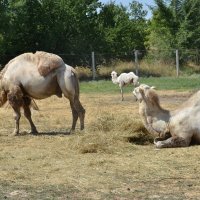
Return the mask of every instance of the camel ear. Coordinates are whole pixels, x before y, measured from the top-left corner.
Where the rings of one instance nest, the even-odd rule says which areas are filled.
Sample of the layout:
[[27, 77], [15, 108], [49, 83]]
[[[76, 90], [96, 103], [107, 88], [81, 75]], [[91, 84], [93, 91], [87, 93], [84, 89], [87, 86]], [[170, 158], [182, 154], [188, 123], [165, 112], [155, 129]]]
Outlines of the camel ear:
[[139, 91], [143, 99], [145, 97], [144, 90], [145, 89], [139, 88]]

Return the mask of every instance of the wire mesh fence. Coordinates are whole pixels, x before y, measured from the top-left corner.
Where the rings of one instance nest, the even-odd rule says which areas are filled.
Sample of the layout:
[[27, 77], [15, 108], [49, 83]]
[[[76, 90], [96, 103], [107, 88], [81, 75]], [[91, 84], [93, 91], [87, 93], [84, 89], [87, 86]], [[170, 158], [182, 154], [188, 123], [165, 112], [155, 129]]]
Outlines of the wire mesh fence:
[[[58, 55], [63, 59], [65, 63], [77, 68], [79, 72], [81, 78], [85, 79], [94, 80], [110, 78], [110, 72], [114, 70], [119, 73], [131, 71], [135, 72], [138, 76], [178, 76], [184, 73], [189, 74], [200, 73], [200, 50], [196, 49], [191, 50], [185, 49], [153, 49], [149, 50], [134, 50], [131, 52], [124, 52], [120, 54], [110, 53], [101, 53], [93, 52], [86, 54], [77, 54], [59, 53]], [[7, 62], [13, 58], [18, 55], [7, 55]], [[4, 65], [0, 65], [1, 69]]]

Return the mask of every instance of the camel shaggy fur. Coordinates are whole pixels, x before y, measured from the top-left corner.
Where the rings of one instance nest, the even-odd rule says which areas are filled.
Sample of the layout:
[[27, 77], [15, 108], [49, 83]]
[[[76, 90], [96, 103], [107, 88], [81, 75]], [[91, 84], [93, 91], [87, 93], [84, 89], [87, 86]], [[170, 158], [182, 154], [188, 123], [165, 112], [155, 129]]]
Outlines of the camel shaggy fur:
[[60, 57], [54, 54], [39, 51], [35, 53], [25, 53], [18, 56], [10, 61], [3, 69], [0, 74], [0, 107], [4, 105], [8, 101], [14, 111], [16, 124], [15, 129], [12, 135], [17, 135], [19, 132], [19, 122], [21, 115], [20, 110], [21, 106], [23, 108], [25, 117], [27, 118], [30, 124], [31, 128], [31, 133], [34, 134], [38, 133], [38, 132], [32, 120], [30, 106], [33, 99], [43, 99], [51, 96], [52, 95], [57, 95], [58, 97], [62, 97], [62, 95], [69, 99], [72, 112], [73, 120], [71, 130], [75, 129], [76, 124], [78, 117], [80, 121], [81, 130], [84, 129], [84, 124], [85, 110], [81, 104], [79, 100], [79, 84], [77, 76], [75, 70], [70, 66], [66, 65]]
[[190, 145], [191, 141], [197, 144], [200, 144], [200, 126], [199, 122], [200, 116], [200, 91], [199, 91], [191, 97], [177, 109], [173, 111], [166, 110], [161, 107], [159, 102], [159, 98], [154, 89], [148, 85], [142, 84], [134, 90], [133, 93], [137, 100], [139, 100], [139, 112], [141, 116], [144, 125], [148, 131], [156, 136], [159, 136], [159, 138], [156, 138], [154, 142], [157, 148], [178, 147], [186, 147]]
[[113, 71], [111, 73], [112, 82], [115, 84], [119, 84], [119, 86], [121, 93], [122, 101], [124, 100], [123, 93], [123, 87], [126, 85], [133, 84], [135, 86], [139, 85], [138, 79], [139, 79], [138, 75], [137, 77], [133, 72], [125, 73], [120, 74], [117, 78], [117, 72]]

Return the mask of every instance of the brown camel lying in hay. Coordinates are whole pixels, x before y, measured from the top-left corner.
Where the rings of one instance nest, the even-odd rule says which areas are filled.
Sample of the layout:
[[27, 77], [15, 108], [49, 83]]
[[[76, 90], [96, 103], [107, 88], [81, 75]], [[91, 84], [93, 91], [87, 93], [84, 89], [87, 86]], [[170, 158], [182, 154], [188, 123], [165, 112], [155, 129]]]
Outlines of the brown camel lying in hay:
[[72, 112], [73, 119], [71, 131], [75, 129], [76, 123], [78, 118], [80, 119], [80, 123], [81, 129], [84, 129], [84, 124], [85, 110], [81, 104], [79, 100], [79, 84], [77, 76], [75, 70], [70, 66], [66, 65], [62, 59], [58, 56], [54, 54], [39, 51], [35, 53], [25, 53], [16, 57], [9, 62], [0, 73], [0, 107], [4, 105], [8, 101], [12, 107], [14, 111], [15, 115], [16, 125], [13, 135], [17, 135], [19, 132], [20, 108], [22, 107], [24, 110], [24, 115], [28, 120], [31, 126], [31, 133], [36, 135], [37, 130], [32, 120], [31, 115], [30, 106], [33, 99], [43, 99], [51, 96], [52, 95], [57, 95], [58, 97], [62, 97], [62, 94], [69, 99]]
[[199, 122], [200, 116], [200, 91], [199, 91], [191, 97], [177, 109], [173, 111], [169, 111], [162, 108], [160, 105], [158, 96], [153, 88], [144, 84], [142, 84], [134, 90], [133, 93], [137, 100], [139, 100], [139, 112], [143, 121], [144, 125], [148, 131], [156, 136], [161, 136], [158, 138], [156, 138], [154, 142], [157, 148], [174, 147], [185, 147], [190, 145], [191, 141], [197, 144], [200, 144], [200, 126]]

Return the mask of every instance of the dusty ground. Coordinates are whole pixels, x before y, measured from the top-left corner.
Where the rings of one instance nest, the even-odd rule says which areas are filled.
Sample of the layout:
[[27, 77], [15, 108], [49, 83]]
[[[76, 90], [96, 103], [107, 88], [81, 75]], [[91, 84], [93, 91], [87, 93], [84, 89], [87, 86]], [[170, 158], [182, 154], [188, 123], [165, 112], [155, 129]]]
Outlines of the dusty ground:
[[[168, 149], [156, 150], [153, 144], [148, 141], [137, 144], [133, 138], [147, 134], [143, 128], [138, 113], [138, 103], [134, 101], [132, 95], [125, 94], [125, 101], [121, 102], [119, 94], [112, 95], [102, 94], [81, 94], [81, 100], [86, 110], [86, 131], [80, 132], [78, 127], [75, 134], [71, 135], [66, 134], [71, 125], [71, 115], [68, 102], [64, 98], [60, 99], [53, 97], [37, 102], [40, 108], [39, 112], [33, 111], [33, 119], [40, 133], [37, 137], [28, 134], [29, 126], [26, 121], [22, 116], [21, 123], [21, 134], [17, 137], [10, 137], [9, 135], [13, 130], [14, 122], [12, 116], [12, 110], [9, 108], [0, 109], [0, 199], [117, 199], [199, 199], [200, 195], [200, 182], [198, 170], [200, 166], [199, 156], [200, 146], [193, 146], [186, 148]], [[187, 92], [165, 91], [159, 91], [161, 103], [165, 108], [172, 109], [176, 108], [179, 104], [187, 99], [191, 94]]]

